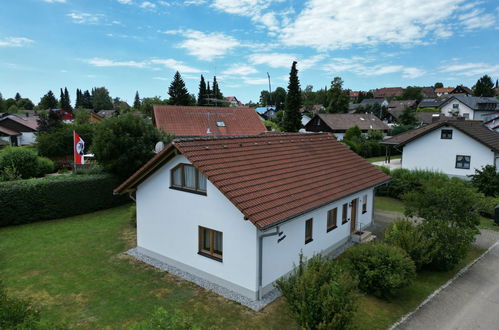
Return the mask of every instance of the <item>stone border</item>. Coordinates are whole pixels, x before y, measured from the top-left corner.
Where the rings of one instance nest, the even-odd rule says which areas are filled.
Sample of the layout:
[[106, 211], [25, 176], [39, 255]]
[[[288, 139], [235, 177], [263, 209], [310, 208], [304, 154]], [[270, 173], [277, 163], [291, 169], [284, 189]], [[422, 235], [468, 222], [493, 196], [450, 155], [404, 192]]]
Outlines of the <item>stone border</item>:
[[389, 328], [389, 330], [393, 330], [395, 329], [409, 319], [419, 310], [428, 303], [442, 291], [455, 281], [457, 279], [467, 272], [472, 266], [482, 259], [494, 248], [499, 245], [499, 241], [497, 241], [493, 244], [481, 255], [466, 266], [459, 270], [454, 277], [449, 280], [444, 284], [427, 297], [421, 304], [416, 307], [416, 309], [400, 318], [400, 319]]
[[281, 295], [279, 291], [275, 288], [265, 295], [263, 296], [261, 300], [252, 300], [233, 291], [190, 273], [186, 272], [168, 264], [157, 260], [139, 252], [135, 247], [123, 253], [125, 253], [143, 262], [156, 268], [167, 272], [173, 275], [178, 276], [190, 282], [198, 285], [206, 289], [214, 292], [228, 299], [239, 303], [257, 312], [273, 301]]

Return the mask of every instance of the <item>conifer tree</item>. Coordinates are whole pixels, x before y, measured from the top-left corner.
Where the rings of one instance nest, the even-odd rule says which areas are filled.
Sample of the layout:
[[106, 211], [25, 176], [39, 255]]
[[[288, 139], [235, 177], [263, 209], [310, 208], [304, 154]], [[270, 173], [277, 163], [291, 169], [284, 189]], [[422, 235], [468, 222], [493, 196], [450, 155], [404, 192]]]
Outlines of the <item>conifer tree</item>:
[[87, 90], [83, 93], [82, 98], [82, 106], [86, 109], [93, 109], [92, 98], [92, 97], [89, 91]]
[[173, 80], [170, 85], [168, 93], [170, 96], [169, 103], [173, 105], [189, 105], [190, 96], [183, 80], [179, 72], [177, 71], [174, 76]]
[[52, 109], [56, 108], [57, 106], [57, 100], [55, 97], [55, 96], [52, 91], [49, 90], [41, 99], [38, 105], [39, 106], [41, 110]]
[[218, 83], [216, 79], [216, 76], [214, 76], [212, 89], [213, 89], [214, 98], [219, 99], [223, 99], [223, 95], [220, 90]]
[[296, 67], [297, 62], [295, 60], [292, 65], [289, 77], [289, 81], [287, 93], [285, 102], [285, 106], [282, 126], [286, 132], [298, 132], [302, 126], [301, 121], [302, 116], [300, 112], [301, 104], [302, 102], [300, 85], [298, 77], [298, 71]]
[[204, 78], [202, 74], [201, 77], [199, 85], [199, 90], [197, 104], [198, 106], [202, 106], [206, 104], [207, 92], [206, 84]]
[[138, 91], [137, 90], [135, 95], [133, 107], [134, 108], [137, 110], [139, 110], [141, 106], [141, 103]]
[[494, 84], [490, 76], [486, 75], [484, 75], [478, 80], [476, 84], [473, 88], [473, 92], [474, 96], [491, 97], [495, 96], [495, 92], [493, 88]]
[[76, 91], [75, 108], [81, 108], [82, 106], [82, 93], [80, 89], [77, 89]]
[[64, 102], [62, 108], [68, 111], [72, 111], [72, 107], [71, 105], [69, 93], [66, 87], [65, 86], [64, 93]]
[[15, 100], [16, 102], [20, 100], [22, 98], [19, 92], [18, 91], [15, 95]]

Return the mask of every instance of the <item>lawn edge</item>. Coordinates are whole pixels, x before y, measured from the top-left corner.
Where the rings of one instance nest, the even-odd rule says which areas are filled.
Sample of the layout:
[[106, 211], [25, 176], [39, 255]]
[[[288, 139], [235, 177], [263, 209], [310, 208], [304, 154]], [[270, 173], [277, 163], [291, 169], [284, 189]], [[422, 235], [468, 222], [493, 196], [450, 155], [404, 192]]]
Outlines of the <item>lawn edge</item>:
[[472, 266], [482, 259], [494, 248], [499, 245], [499, 240], [493, 244], [484, 252], [482, 254], [467, 265], [459, 270], [453, 277], [433, 292], [421, 303], [412, 311], [403, 316], [388, 329], [393, 330], [404, 323], [410, 318], [419, 310], [428, 303], [442, 291], [455, 281], [457, 279], [467, 272]]

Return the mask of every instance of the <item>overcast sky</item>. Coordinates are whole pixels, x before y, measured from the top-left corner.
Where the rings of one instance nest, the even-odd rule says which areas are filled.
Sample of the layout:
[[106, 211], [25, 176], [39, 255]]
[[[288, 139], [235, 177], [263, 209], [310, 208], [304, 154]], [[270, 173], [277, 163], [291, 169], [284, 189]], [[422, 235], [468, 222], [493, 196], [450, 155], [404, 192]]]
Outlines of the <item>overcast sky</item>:
[[267, 88], [267, 72], [271, 74], [273, 88], [279, 86], [286, 87], [291, 62], [297, 59], [301, 86], [314, 85], [314, 90], [329, 84], [334, 76], [342, 76], [346, 88], [358, 90], [395, 86], [432, 85], [439, 80], [449, 87], [461, 83], [471, 87], [481, 75], [490, 74], [494, 80], [499, 78], [499, 3], [495, 0], [475, 1], [453, 0], [316, 0], [301, 1], [271, 0], [212, 0], [169, 1], [151, 0], [3, 0], [0, 9], [0, 91], [6, 99], [18, 92], [36, 102], [51, 88], [58, 97], [60, 87], [69, 87], [73, 103], [76, 88], [108, 87], [113, 98], [117, 96], [131, 103], [136, 89], [142, 96], [167, 96], [167, 89], [176, 69], [180, 71], [190, 92], [197, 94], [200, 73], [210, 80], [215, 74], [225, 97], [234, 95], [244, 102], [257, 101], [261, 90]]

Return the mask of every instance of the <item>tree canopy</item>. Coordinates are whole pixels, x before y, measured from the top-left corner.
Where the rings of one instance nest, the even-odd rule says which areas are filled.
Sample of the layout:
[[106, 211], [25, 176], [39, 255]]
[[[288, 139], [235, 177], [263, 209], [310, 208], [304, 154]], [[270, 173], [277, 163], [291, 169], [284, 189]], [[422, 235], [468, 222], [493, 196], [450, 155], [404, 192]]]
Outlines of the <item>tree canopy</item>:
[[41, 99], [38, 105], [40, 109], [44, 110], [47, 109], [53, 109], [57, 107], [57, 100], [51, 90], [49, 90]]
[[96, 88], [92, 89], [92, 93], [91, 97], [92, 107], [95, 111], [104, 110], [108, 110], [113, 109], [113, 103], [108, 90], [104, 87], [98, 87], [100, 88]]
[[300, 112], [301, 104], [302, 104], [301, 95], [300, 84], [298, 76], [298, 71], [296, 67], [297, 62], [295, 60], [292, 64], [291, 70], [289, 76], [289, 81], [287, 94], [285, 102], [285, 106], [283, 119], [282, 126], [286, 132], [298, 132], [302, 126], [301, 121], [302, 116]]
[[170, 85], [168, 92], [169, 96], [170, 96], [169, 103], [173, 105], [189, 105], [190, 99], [189, 93], [181, 76], [177, 70]]
[[335, 77], [331, 83], [331, 87], [328, 92], [328, 103], [327, 112], [332, 113], [348, 113], [348, 107], [350, 99], [349, 98], [349, 91], [342, 88], [343, 84], [343, 80], [339, 77]]
[[486, 75], [484, 75], [479, 79], [473, 88], [473, 92], [474, 96], [491, 97], [495, 96], [494, 85], [494, 84], [490, 76]]

